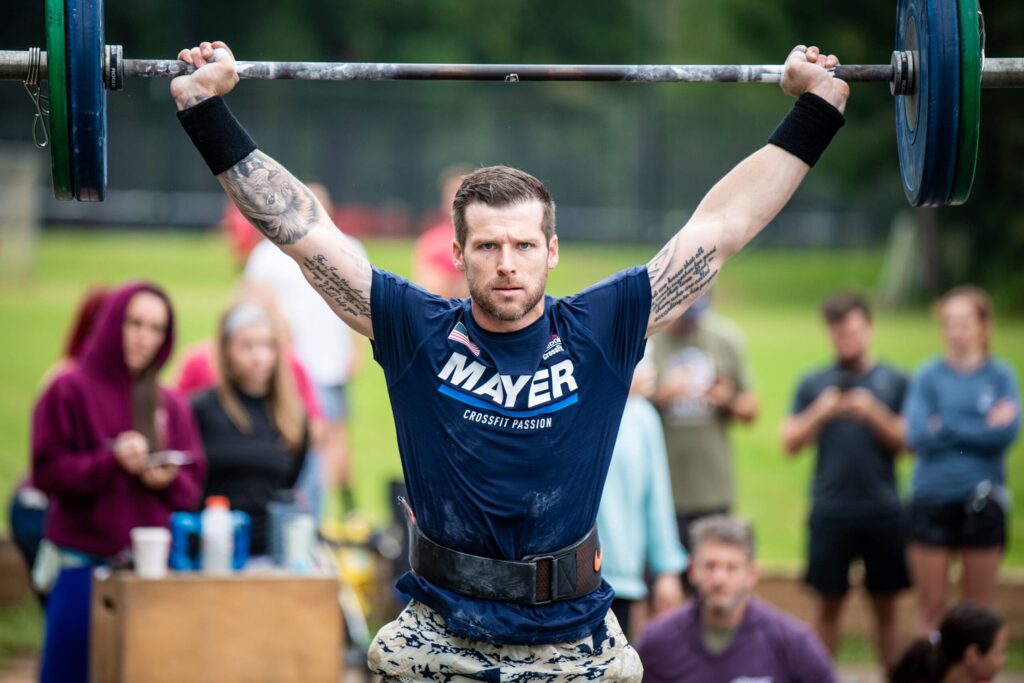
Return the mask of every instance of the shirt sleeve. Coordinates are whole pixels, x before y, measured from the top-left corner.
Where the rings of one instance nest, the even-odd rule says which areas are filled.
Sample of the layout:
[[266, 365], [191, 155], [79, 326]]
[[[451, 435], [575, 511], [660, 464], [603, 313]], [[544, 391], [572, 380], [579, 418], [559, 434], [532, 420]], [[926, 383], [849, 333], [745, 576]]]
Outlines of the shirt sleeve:
[[808, 629], [804, 628], [797, 632], [787, 639], [786, 647], [788, 656], [790, 680], [796, 683], [836, 683], [837, 679], [830, 657], [816, 635]]
[[938, 414], [939, 407], [936, 399], [933, 378], [934, 365], [929, 364], [919, 370], [910, 381], [902, 411], [907, 427], [905, 439], [908, 449], [921, 455], [924, 449], [948, 445], [948, 435], [944, 434]]
[[816, 398], [813, 394], [813, 390], [810, 377], [804, 377], [800, 382], [795, 393], [791, 407], [791, 414], [795, 415], [803, 412]]
[[102, 445], [89, 448], [76, 442], [75, 434], [82, 419], [80, 401], [57, 378], [44, 392], [35, 406], [32, 424], [32, 477], [36, 486], [47, 494], [69, 498], [98, 496], [109, 490], [120, 467], [112, 451]]
[[653, 406], [646, 405], [644, 412], [644, 432], [649, 436], [646, 450], [649, 460], [649, 493], [645, 501], [646, 528], [648, 532], [647, 553], [647, 563], [652, 573], [681, 573], [687, 566], [687, 553], [680, 542], [670, 481], [664, 436], [660, 420]]
[[637, 266], [614, 275], [582, 292], [562, 300], [591, 332], [599, 346], [606, 351], [608, 361], [628, 384], [635, 366], [643, 357], [646, 341], [646, 333], [650, 314], [651, 298], [650, 281], [646, 266]]
[[436, 319], [451, 308], [449, 302], [394, 274], [374, 267], [371, 288], [371, 303], [373, 334], [372, 346], [374, 358], [383, 368], [389, 386], [399, 377], [420, 345], [426, 341]]
[[908, 391], [909, 381], [907, 377], [902, 372], [892, 372], [893, 381], [896, 383], [896, 388], [892, 395], [891, 402], [887, 405], [895, 414], [900, 414]]

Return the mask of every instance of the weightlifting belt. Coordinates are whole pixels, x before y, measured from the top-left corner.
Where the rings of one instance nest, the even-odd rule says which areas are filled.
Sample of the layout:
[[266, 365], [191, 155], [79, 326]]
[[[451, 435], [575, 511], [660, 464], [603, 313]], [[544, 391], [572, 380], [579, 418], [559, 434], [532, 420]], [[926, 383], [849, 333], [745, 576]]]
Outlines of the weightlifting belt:
[[431, 540], [418, 528], [414, 513], [404, 498], [398, 498], [406, 513], [409, 535], [409, 561], [413, 571], [433, 584], [467, 597], [529, 605], [540, 605], [583, 597], [601, 585], [601, 551], [596, 524], [583, 539], [558, 551], [527, 556], [518, 561], [503, 560], [468, 554], [446, 547]]

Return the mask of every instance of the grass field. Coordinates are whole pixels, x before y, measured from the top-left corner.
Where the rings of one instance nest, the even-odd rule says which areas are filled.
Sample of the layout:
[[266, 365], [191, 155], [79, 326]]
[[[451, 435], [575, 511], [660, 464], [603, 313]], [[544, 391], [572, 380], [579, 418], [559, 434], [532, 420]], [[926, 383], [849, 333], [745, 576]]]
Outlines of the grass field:
[[[802, 556], [808, 484], [813, 457], [785, 460], [776, 442], [777, 426], [786, 412], [796, 380], [804, 370], [828, 360], [828, 348], [815, 311], [823, 294], [841, 286], [873, 291], [881, 269], [882, 255], [874, 252], [776, 251], [752, 248], [726, 266], [715, 298], [719, 312], [733, 319], [744, 331], [763, 412], [753, 426], [735, 429], [740, 511], [754, 520], [760, 534], [763, 560], [769, 565], [794, 567]], [[176, 306], [179, 324], [178, 348], [211, 334], [218, 312], [228, 299], [237, 270], [219, 236], [128, 233], [47, 232], [40, 237], [35, 275], [28, 281], [0, 281], [0, 488], [8, 491], [28, 464], [28, 420], [41, 375], [58, 356], [70, 315], [84, 288], [92, 282], [116, 283], [129, 278], [147, 277], [166, 286]], [[380, 368], [369, 359], [353, 387], [353, 434], [357, 502], [379, 521], [388, 515], [387, 480], [401, 476], [391, 415]], [[561, 263], [551, 274], [549, 290], [556, 295], [571, 293], [621, 268], [648, 260], [654, 248], [563, 243]], [[876, 348], [880, 357], [908, 370], [940, 348], [936, 327], [923, 309], [878, 314]], [[995, 350], [1018, 368], [1024, 367], [1024, 321], [998, 319]], [[402, 241], [368, 241], [366, 247], [374, 263], [404, 275], [409, 269], [410, 243]], [[1015, 511], [1007, 566], [1024, 567], [1024, 512]], [[1019, 443], [1011, 453], [1010, 482], [1018, 500], [1024, 493], [1024, 479], [1017, 474], [1024, 461], [1024, 449]], [[910, 462], [900, 464], [904, 482]]]

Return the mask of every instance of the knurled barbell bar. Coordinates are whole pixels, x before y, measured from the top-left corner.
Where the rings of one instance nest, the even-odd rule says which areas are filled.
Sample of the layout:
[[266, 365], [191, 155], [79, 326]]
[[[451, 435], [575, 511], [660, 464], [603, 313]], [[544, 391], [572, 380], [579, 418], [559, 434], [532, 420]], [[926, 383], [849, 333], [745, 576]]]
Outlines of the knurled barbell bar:
[[[898, 148], [903, 188], [913, 206], [935, 206], [964, 203], [971, 192], [977, 156], [980, 114], [980, 88], [1024, 88], [1024, 58], [985, 58], [984, 22], [976, 0], [898, 0], [896, 46], [889, 64], [837, 66], [834, 75], [849, 82], [887, 82], [895, 100]], [[49, 144], [55, 197], [62, 200], [103, 201], [106, 189], [106, 90], [121, 90], [126, 78], [171, 78], [193, 72], [194, 67], [176, 60], [125, 59], [120, 45], [104, 45], [102, 0], [46, 0], [47, 50], [0, 51], [0, 80], [22, 81], [29, 87], [47, 79], [49, 92]], [[574, 81], [779, 83], [784, 68], [780, 65], [604, 65], [251, 62], [240, 61], [237, 68], [241, 79], [356, 80], [423, 80]]]

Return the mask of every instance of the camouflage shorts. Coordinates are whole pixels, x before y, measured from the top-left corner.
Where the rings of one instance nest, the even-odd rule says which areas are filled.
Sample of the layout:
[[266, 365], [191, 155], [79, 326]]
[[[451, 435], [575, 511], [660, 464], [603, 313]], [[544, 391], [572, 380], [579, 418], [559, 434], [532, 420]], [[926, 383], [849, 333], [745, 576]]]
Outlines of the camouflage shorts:
[[421, 603], [412, 600], [395, 621], [379, 630], [368, 652], [369, 669], [382, 676], [385, 683], [399, 683], [409, 681], [502, 681], [556, 683], [590, 681], [619, 681], [641, 683], [643, 671], [638, 655], [627, 642], [614, 615], [609, 610], [598, 638], [588, 637], [573, 642], [550, 645], [496, 645], [462, 638], [451, 633], [440, 615]]

